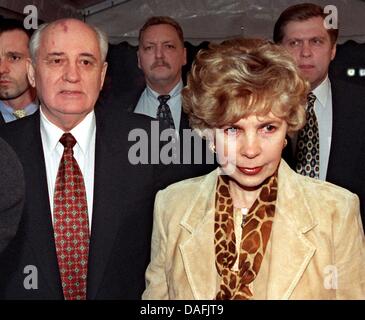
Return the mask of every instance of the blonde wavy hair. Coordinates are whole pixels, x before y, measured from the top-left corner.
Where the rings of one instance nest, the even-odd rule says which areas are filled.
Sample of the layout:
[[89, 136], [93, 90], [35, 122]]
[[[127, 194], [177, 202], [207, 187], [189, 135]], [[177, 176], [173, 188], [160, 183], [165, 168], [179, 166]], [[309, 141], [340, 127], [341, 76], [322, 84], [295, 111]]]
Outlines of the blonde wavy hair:
[[184, 111], [188, 114], [191, 127], [197, 129], [218, 128], [235, 123], [241, 119], [253, 114], [260, 116], [267, 115], [270, 111], [276, 116], [285, 120], [288, 125], [288, 132], [295, 132], [305, 125], [305, 107], [309, 90], [309, 83], [300, 77], [294, 60], [282, 47], [260, 39], [246, 39], [238, 38], [226, 41], [221, 44], [212, 44], [208, 49], [199, 51], [188, 78], [187, 85], [182, 92], [183, 105]]

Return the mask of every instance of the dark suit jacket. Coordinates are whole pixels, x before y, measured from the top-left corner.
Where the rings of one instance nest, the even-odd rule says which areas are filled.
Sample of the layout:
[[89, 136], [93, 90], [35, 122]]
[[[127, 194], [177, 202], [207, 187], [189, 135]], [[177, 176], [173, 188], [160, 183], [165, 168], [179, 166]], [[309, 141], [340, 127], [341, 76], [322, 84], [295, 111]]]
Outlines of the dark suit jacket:
[[[0, 139], [0, 255], [16, 234], [21, 215], [23, 208], [25, 196], [25, 186], [23, 170], [18, 158], [15, 153], [7, 143], [2, 139]], [[0, 259], [0, 265], [3, 263]]]
[[[202, 139], [198, 136], [196, 136], [195, 140], [191, 139], [190, 154], [190, 163], [183, 163], [183, 155], [189, 147], [184, 147], [184, 143], [188, 146], [188, 142], [183, 140], [183, 130], [191, 130], [189, 124], [188, 117], [182, 110], [179, 131], [180, 142], [179, 146], [180, 150], [180, 163], [176, 164], [172, 163], [167, 165], [161, 164], [157, 166], [155, 180], [159, 190], [163, 189], [171, 184], [182, 180], [204, 175], [214, 170], [217, 166], [214, 157], [208, 149], [206, 140]], [[201, 152], [201, 163], [194, 163], [195, 151]], [[201, 147], [194, 151], [194, 143], [201, 143]], [[207, 157], [207, 152], [210, 153], [211, 158]], [[158, 121], [154, 119], [150, 121]]]
[[6, 124], [5, 123], [5, 121], [3, 117], [1, 111], [0, 114], [0, 125]]
[[[187, 129], [191, 130], [188, 117], [182, 110], [179, 129], [180, 142], [179, 146], [180, 148], [180, 163], [176, 164], [172, 163], [166, 165], [162, 163], [156, 166], [155, 173], [155, 179], [156, 189], [159, 190], [163, 189], [171, 184], [182, 180], [207, 174], [214, 170], [218, 166], [215, 157], [208, 148], [206, 140], [199, 137], [196, 138], [196, 142], [192, 139], [190, 151], [192, 163], [183, 163], [184, 146], [183, 141], [183, 131]], [[127, 108], [128, 112], [133, 113], [133, 112], [144, 89], [128, 96], [128, 106]], [[193, 163], [195, 154], [194, 143], [200, 143], [201, 145], [202, 154], [201, 163]], [[152, 122], [157, 120], [148, 116], [143, 116]], [[120, 106], [114, 105], [114, 108], [121, 108]], [[151, 135], [151, 129], [149, 133]]]
[[[365, 93], [363, 87], [339, 80], [331, 79], [333, 114], [332, 139], [326, 180], [330, 182], [343, 187], [357, 194], [360, 198], [361, 212], [363, 225], [365, 226], [365, 134]], [[288, 161], [292, 168], [295, 168], [294, 159], [289, 152], [285, 152], [284, 158]], [[290, 150], [289, 144], [286, 149]]]
[[[149, 121], [137, 120], [138, 115], [100, 113], [97, 108], [96, 113], [96, 139], [93, 213], [88, 268], [87, 299], [139, 299], [144, 289], [144, 272], [149, 261], [150, 249], [150, 239], [152, 224], [152, 211], [154, 195], [153, 170], [151, 166], [132, 166], [128, 160], [128, 150], [131, 143], [127, 141], [129, 131], [137, 126], [149, 125]], [[46, 172], [40, 132], [40, 115], [38, 111], [34, 115], [21, 119], [1, 128], [0, 133], [16, 151], [24, 168], [26, 184], [26, 202], [18, 233], [1, 258], [0, 275], [0, 299], [63, 299], [56, 254], [47, 185]], [[25, 278], [24, 267], [34, 265], [38, 271], [38, 290], [25, 290], [23, 283]]]

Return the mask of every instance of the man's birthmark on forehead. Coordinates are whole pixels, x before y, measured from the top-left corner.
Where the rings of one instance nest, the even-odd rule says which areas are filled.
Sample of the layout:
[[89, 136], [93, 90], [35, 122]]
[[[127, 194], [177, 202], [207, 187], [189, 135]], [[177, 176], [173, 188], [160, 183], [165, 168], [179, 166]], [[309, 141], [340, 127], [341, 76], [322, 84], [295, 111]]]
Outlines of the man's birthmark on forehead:
[[67, 33], [68, 31], [68, 27], [66, 22], [62, 22], [61, 25], [63, 31]]

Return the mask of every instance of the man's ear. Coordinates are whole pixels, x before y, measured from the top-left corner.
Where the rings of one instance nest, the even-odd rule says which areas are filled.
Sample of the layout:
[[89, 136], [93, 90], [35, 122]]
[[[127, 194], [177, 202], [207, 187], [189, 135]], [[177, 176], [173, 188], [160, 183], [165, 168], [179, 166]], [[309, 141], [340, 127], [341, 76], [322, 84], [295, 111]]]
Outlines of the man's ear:
[[101, 82], [100, 89], [101, 91], [105, 80], [106, 73], [108, 65], [107, 61], [106, 63], [105, 61], [102, 67], [101, 74]]
[[138, 68], [141, 69], [143, 69], [141, 67], [140, 60], [140, 56], [139, 49], [138, 47], [136, 54], [137, 54]]
[[337, 44], [335, 43], [332, 48], [331, 51], [332, 49], [331, 54], [331, 62], [335, 57], [337, 48]]
[[187, 51], [185, 47], [184, 48], [184, 58], [183, 65], [186, 65], [187, 61]]
[[26, 65], [27, 77], [30, 84], [34, 89], [35, 87], [35, 69], [31, 59], [29, 58], [27, 58], [26, 61]]

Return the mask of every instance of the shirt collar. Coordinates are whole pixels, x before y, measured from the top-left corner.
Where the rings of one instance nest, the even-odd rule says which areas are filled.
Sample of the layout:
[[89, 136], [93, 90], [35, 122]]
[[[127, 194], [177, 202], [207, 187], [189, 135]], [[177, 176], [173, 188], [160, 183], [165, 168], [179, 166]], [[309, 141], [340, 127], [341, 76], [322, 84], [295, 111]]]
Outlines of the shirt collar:
[[[91, 142], [92, 137], [95, 132], [96, 128], [95, 114], [93, 110], [74, 128], [70, 132], [76, 140], [83, 154], [87, 154], [88, 147]], [[64, 131], [48, 120], [42, 111], [42, 106], [40, 109], [40, 122], [41, 130], [44, 134], [42, 136], [45, 144], [51, 153], [54, 151], [61, 137], [64, 133]]]
[[316, 96], [316, 100], [325, 108], [327, 105], [327, 100], [329, 96], [330, 86], [330, 81], [328, 75], [326, 77], [319, 86], [318, 86], [313, 90], [313, 94]]
[[[169, 93], [169, 94], [171, 98], [169, 99], [172, 99], [176, 97], [180, 94], [183, 87], [183, 83], [181, 78], [180, 80], [177, 84]], [[146, 86], [146, 91], [148, 96], [151, 97], [155, 98], [157, 100], [160, 95], [160, 94], [155, 91], [147, 85]]]
[[[36, 101], [29, 103], [25, 108], [23, 108], [26, 114], [26, 115], [30, 115], [34, 113], [38, 108], [38, 102]], [[14, 114], [12, 113], [16, 110], [9, 105], [4, 102], [5, 101], [0, 100], [0, 110], [4, 110], [8, 112], [10, 114]]]
[[2, 110], [4, 112], [11, 114], [13, 114], [14, 110], [13, 108], [5, 103], [1, 100], [0, 101], [0, 110]]
[[77, 141], [83, 153], [86, 154], [90, 144], [93, 136], [96, 130], [96, 126], [95, 115], [94, 111], [92, 111], [74, 128], [70, 131]]

